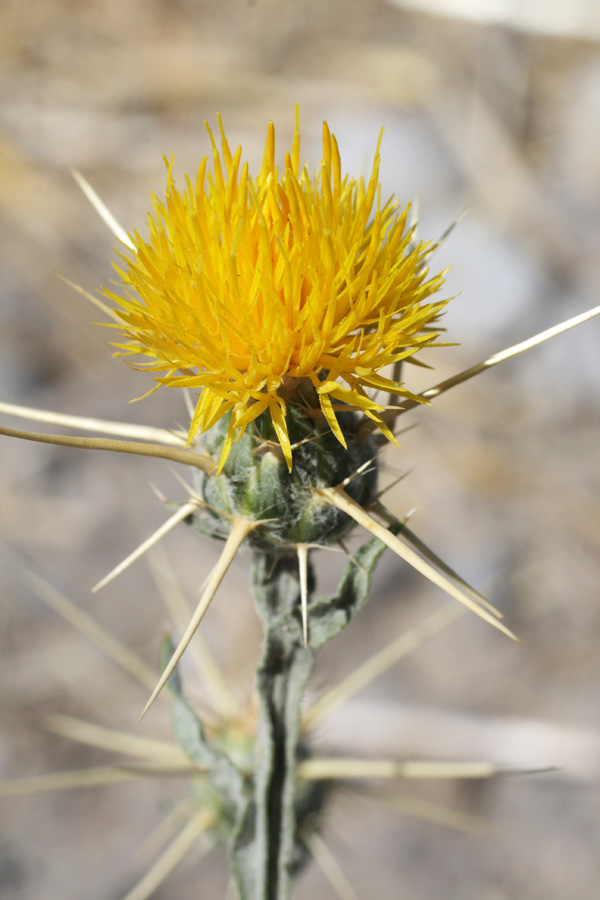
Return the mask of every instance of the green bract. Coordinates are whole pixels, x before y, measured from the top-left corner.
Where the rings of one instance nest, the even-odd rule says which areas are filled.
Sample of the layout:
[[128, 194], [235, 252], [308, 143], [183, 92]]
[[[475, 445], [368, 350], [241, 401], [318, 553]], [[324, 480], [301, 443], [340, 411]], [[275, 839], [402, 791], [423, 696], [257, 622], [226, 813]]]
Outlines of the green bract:
[[[358, 415], [346, 410], [337, 414], [347, 445], [346, 450], [333, 434], [323, 416], [309, 407], [288, 403], [287, 424], [294, 452], [292, 472], [288, 471], [270, 416], [266, 413], [257, 418], [234, 445], [220, 474], [211, 477], [199, 472], [200, 491], [211, 518], [210, 534], [225, 538], [230, 529], [230, 517], [241, 517], [256, 521], [269, 520], [251, 533], [247, 541], [254, 549], [266, 552], [292, 550], [296, 544], [331, 544], [348, 533], [355, 524], [347, 515], [319, 498], [314, 489], [335, 486], [354, 476], [345, 489], [350, 496], [364, 507], [375, 501], [377, 486], [377, 448], [372, 438], [357, 438]], [[219, 460], [229, 424], [229, 416], [220, 420], [206, 435], [205, 447], [212, 457]], [[205, 531], [205, 522], [198, 526]]]

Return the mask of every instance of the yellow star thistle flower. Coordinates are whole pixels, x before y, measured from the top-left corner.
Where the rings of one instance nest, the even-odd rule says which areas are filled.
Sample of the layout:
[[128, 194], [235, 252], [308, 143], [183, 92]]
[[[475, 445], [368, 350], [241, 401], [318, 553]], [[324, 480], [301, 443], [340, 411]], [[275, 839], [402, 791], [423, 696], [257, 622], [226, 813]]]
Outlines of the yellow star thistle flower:
[[148, 215], [149, 239], [131, 234], [131, 257], [122, 256], [127, 269], [115, 267], [128, 290], [125, 299], [106, 289], [105, 294], [118, 303], [126, 343], [116, 344], [120, 355], [147, 355], [150, 359], [136, 367], [163, 374], [154, 377], [159, 384], [202, 389], [190, 426], [189, 441], [232, 412], [220, 466], [249, 423], [268, 410], [289, 469], [292, 465], [292, 449], [286, 423], [286, 404], [293, 401], [298, 380], [310, 380], [318, 399], [316, 414], [321, 413], [342, 445], [347, 446], [335, 412], [354, 407], [375, 421], [390, 440], [394, 437], [379, 415], [385, 409], [368, 395], [370, 388], [412, 397], [402, 384], [378, 374], [383, 367], [407, 358], [439, 336], [432, 326], [448, 301], [427, 302], [443, 283], [442, 273], [430, 278], [425, 263], [429, 244], [411, 245], [412, 232], [407, 226], [408, 205], [403, 211], [392, 197], [382, 206], [379, 172], [381, 133], [368, 183], [342, 175], [338, 143], [323, 123], [323, 160], [313, 178], [300, 165], [298, 109], [291, 153], [286, 153], [283, 172], [275, 166], [275, 129], [270, 122], [260, 173], [251, 179], [247, 163], [241, 164], [241, 147], [232, 155], [219, 117], [221, 151], [206, 124], [213, 151], [213, 173], [207, 172], [207, 156], [201, 160], [195, 184], [186, 176], [186, 191], [176, 189], [169, 163], [165, 203], [153, 196], [154, 215]]

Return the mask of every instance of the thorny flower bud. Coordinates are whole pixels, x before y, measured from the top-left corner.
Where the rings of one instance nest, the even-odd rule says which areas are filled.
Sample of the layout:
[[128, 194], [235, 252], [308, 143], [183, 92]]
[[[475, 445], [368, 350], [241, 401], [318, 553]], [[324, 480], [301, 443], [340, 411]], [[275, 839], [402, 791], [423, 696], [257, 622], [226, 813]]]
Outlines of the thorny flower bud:
[[[343, 537], [353, 526], [353, 521], [337, 508], [321, 501], [312, 488], [332, 487], [348, 479], [347, 492], [358, 503], [365, 507], [374, 501], [377, 487], [377, 450], [374, 439], [357, 438], [359, 418], [353, 411], [337, 411], [337, 419], [347, 446], [343, 448], [329, 427], [318, 405], [316, 393], [310, 382], [296, 384], [294, 396], [287, 396], [287, 427], [294, 456], [294, 468], [289, 472], [270, 417], [264, 414], [257, 418], [233, 446], [220, 473], [212, 478], [200, 472], [200, 489], [209, 511], [215, 518], [213, 536], [226, 536], [230, 516], [267, 521], [249, 535], [248, 541], [255, 549], [282, 552], [300, 543], [327, 545]], [[227, 415], [209, 431], [204, 445], [213, 458], [220, 458], [230, 424]]]

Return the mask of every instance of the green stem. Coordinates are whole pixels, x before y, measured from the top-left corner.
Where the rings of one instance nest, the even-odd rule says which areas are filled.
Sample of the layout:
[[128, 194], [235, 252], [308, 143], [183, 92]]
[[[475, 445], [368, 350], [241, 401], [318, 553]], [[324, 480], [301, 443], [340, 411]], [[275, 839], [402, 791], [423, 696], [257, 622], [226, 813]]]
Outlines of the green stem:
[[[313, 827], [326, 802], [326, 788], [321, 782], [296, 784], [297, 763], [305, 754], [300, 738], [301, 704], [313, 663], [316, 649], [339, 633], [364, 604], [369, 594], [372, 572], [386, 546], [376, 537], [363, 546], [351, 560], [335, 595], [308, 603], [309, 646], [304, 646], [300, 608], [301, 591], [298, 562], [294, 556], [278, 557], [262, 553], [255, 555], [252, 574], [253, 593], [265, 630], [262, 656], [257, 672], [257, 688], [260, 704], [260, 716], [254, 748], [253, 775], [246, 764], [240, 768], [221, 746], [206, 736], [201, 721], [183, 696], [177, 670], [168, 679], [167, 686], [175, 698], [174, 731], [178, 743], [190, 758], [207, 769], [210, 781], [222, 799], [221, 818], [229, 825], [227, 842], [232, 870], [238, 889], [239, 900], [290, 900], [292, 877], [306, 859], [306, 847], [298, 838], [298, 825]], [[167, 637], [161, 649], [160, 664], [162, 672], [175, 650]], [[307, 587], [310, 596], [314, 590], [313, 568], [308, 564]], [[397, 523], [390, 528], [394, 534], [402, 525]]]
[[[252, 900], [289, 900], [296, 853], [296, 768], [299, 754], [301, 705], [307, 682], [314, 663], [314, 651], [303, 643], [300, 609], [300, 588], [298, 563], [295, 557], [274, 558], [266, 554], [256, 554], [253, 567], [253, 592], [265, 629], [263, 653], [257, 673], [257, 685], [261, 708], [256, 747], [255, 774], [256, 835], [255, 852], [256, 873], [255, 890]], [[314, 587], [314, 575], [309, 565], [308, 580], [309, 593]]]

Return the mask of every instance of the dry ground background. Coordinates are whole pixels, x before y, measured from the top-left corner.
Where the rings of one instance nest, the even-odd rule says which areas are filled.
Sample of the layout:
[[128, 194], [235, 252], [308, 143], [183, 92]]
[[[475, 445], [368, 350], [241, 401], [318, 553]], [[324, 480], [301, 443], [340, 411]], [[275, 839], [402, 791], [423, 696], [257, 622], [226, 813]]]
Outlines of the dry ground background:
[[[301, 103], [304, 157], [316, 165], [323, 117], [338, 136], [347, 172], [369, 165], [379, 127], [385, 125], [382, 175], [385, 191], [420, 200], [422, 236], [436, 238], [466, 205], [471, 211], [437, 257], [440, 267], [452, 264], [447, 293], [458, 295], [446, 317], [447, 335], [461, 346], [429, 353], [436, 372], [411, 381], [414, 387], [437, 381], [503, 347], [597, 304], [600, 269], [600, 33], [593, 3], [569, 33], [544, 34], [553, 6], [531, 31], [520, 23], [472, 21], [369, 0], [227, 0], [221, 3], [158, 0], [4, 1], [0, 6], [1, 397], [5, 401], [73, 413], [167, 426], [185, 416], [179, 397], [166, 391], [131, 407], [127, 402], [147, 388], [121, 361], [114, 360], [94, 311], [54, 276], [55, 270], [92, 291], [109, 279], [113, 240], [70, 178], [70, 166], [82, 170], [126, 228], [142, 227], [150, 190], [165, 185], [161, 154], [176, 154], [176, 174], [193, 171], [209, 146], [202, 122], [222, 112], [231, 141], [258, 160], [268, 118], [276, 122], [280, 149], [289, 143], [295, 101]], [[441, 900], [597, 900], [600, 871], [600, 698], [598, 322], [594, 322], [466, 384], [410, 418], [420, 423], [386, 459], [395, 470], [413, 469], [388, 500], [398, 514], [417, 506], [413, 527], [469, 580], [488, 589], [524, 642], [519, 647], [467, 617], [368, 689], [319, 732], [320, 745], [368, 754], [557, 763], [556, 773], [477, 784], [398, 785], [396, 790], [478, 815], [492, 823], [492, 834], [463, 834], [344, 793], [333, 801], [324, 826], [324, 837], [361, 898]], [[165, 465], [18, 442], [0, 441], [1, 564], [0, 637], [0, 777], [11, 778], [102, 763], [108, 757], [47, 733], [46, 715], [63, 711], [122, 729], [133, 729], [145, 693], [36, 599], [19, 574], [18, 560], [68, 594], [152, 664], [166, 616], [147, 565], [143, 561], [96, 596], [89, 587], [165, 518], [150, 482], [178, 501], [182, 491]], [[156, 852], [147, 840], [185, 785], [140, 783], [0, 801], [0, 894], [7, 900], [120, 900]], [[379, 571], [371, 604], [323, 654], [313, 683], [317, 691], [444, 601], [440, 594], [389, 555]], [[242, 558], [226, 580], [203, 629], [240, 697], [248, 692], [261, 635], [246, 590], [248, 558]], [[228, 875], [219, 850], [190, 860], [155, 894], [157, 898], [224, 898]], [[166, 552], [192, 598], [217, 550], [182, 527], [166, 540]], [[335, 897], [316, 865], [298, 881], [298, 899]], [[158, 709], [139, 728], [146, 735], [164, 734], [167, 720]]]

